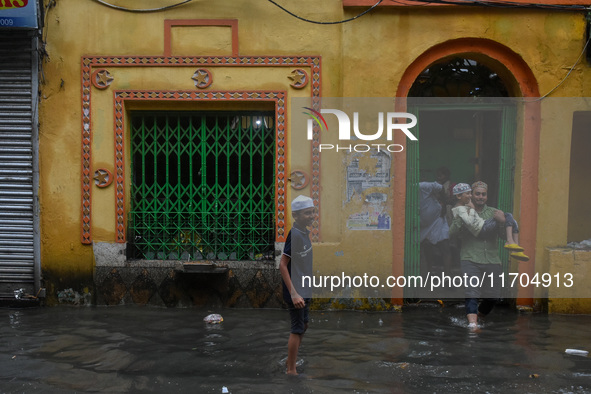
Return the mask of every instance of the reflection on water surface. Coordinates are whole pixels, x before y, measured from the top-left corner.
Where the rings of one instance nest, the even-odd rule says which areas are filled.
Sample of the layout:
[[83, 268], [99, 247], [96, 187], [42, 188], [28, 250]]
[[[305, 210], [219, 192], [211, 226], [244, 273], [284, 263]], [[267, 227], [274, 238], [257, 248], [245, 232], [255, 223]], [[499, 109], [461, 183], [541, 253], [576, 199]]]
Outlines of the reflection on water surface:
[[[282, 310], [226, 309], [212, 311], [201, 309], [164, 309], [132, 306], [128, 307], [0, 309], [0, 388], [2, 393], [58, 393], [81, 392], [126, 393], [221, 393], [224, 386], [232, 393], [290, 392], [413, 393], [466, 393], [479, 392], [502, 393], [591, 393], [591, 358], [565, 354], [567, 348], [591, 350], [591, 316], [523, 314], [503, 308], [496, 309], [477, 332], [468, 331], [461, 307], [406, 308], [403, 313], [333, 312], [312, 312], [310, 328], [303, 341], [299, 363], [300, 377], [285, 377], [284, 372], [289, 325], [287, 312]], [[205, 324], [202, 319], [211, 312], [223, 314], [224, 323], [213, 325]]]

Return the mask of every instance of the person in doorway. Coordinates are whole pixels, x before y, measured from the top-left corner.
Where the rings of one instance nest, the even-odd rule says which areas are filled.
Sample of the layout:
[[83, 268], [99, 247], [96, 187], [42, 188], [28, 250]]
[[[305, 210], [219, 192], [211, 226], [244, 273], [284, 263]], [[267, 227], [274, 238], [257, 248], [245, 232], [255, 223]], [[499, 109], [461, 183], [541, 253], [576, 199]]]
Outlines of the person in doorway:
[[[441, 203], [443, 207], [445, 218], [449, 226], [451, 224], [453, 216], [452, 213], [452, 209], [456, 202], [456, 199], [452, 191], [456, 183], [452, 182], [451, 177], [451, 172], [449, 168], [444, 166], [441, 166], [436, 169], [436, 181], [443, 186], [443, 193]], [[458, 240], [450, 237], [449, 242], [450, 265], [455, 269], [458, 268], [460, 264], [459, 251], [460, 246]]]
[[[478, 318], [486, 316], [491, 312], [500, 296], [500, 287], [495, 285], [499, 280], [499, 275], [501, 271], [501, 263], [497, 249], [498, 237], [505, 235], [499, 230], [505, 223], [505, 215], [501, 211], [486, 205], [488, 198], [488, 186], [483, 182], [475, 182], [471, 188], [466, 184], [458, 184], [455, 195], [459, 199], [467, 198], [465, 193], [469, 193], [476, 214], [483, 220], [493, 219], [499, 225], [484, 227], [483, 225], [477, 237], [468, 230], [462, 218], [458, 215], [453, 218], [449, 232], [450, 236], [456, 236], [461, 240], [460, 257], [460, 262], [463, 273], [469, 278], [476, 277], [480, 280], [486, 278], [482, 284], [468, 279], [465, 290], [465, 303], [468, 327], [472, 329], [478, 329]], [[479, 298], [483, 299], [479, 305]], [[460, 193], [461, 188], [465, 189]]]
[[436, 169], [436, 181], [443, 186], [444, 198], [443, 204], [447, 205], [452, 205], [455, 203], [452, 192], [455, 183], [452, 183], [451, 178], [451, 172], [446, 166], [442, 166]]
[[443, 196], [443, 186], [437, 182], [419, 182], [419, 189], [420, 238], [421, 252], [421, 275], [425, 277], [428, 271], [433, 269], [437, 262], [441, 262], [443, 266], [444, 272], [451, 272], [453, 268], [451, 262], [451, 255], [449, 241], [449, 227], [444, 214], [441, 203]]
[[292, 201], [291, 207], [294, 223], [292, 228], [288, 234], [279, 266], [282, 279], [283, 297], [288, 306], [291, 320], [291, 329], [288, 344], [287, 368], [286, 373], [292, 375], [297, 375], [296, 365], [298, 352], [304, 334], [308, 327], [309, 315], [309, 307], [311, 299], [311, 289], [303, 287], [302, 276], [313, 276], [312, 266], [313, 262], [312, 245], [310, 238], [310, 233], [307, 227], [311, 225], [315, 217], [316, 213], [313, 201], [310, 197], [299, 196]]
[[[493, 217], [485, 221], [477, 214], [471, 200], [472, 195], [471, 193], [472, 189], [468, 184], [460, 183], [453, 187], [453, 194], [457, 200], [452, 212], [453, 217], [459, 216], [468, 230], [477, 238], [484, 228], [490, 228], [494, 227], [498, 224]], [[529, 257], [523, 253], [524, 249], [519, 244], [519, 227], [512, 214], [504, 211], [505, 219], [506, 241], [504, 247], [512, 252], [510, 256], [520, 261], [529, 261]], [[488, 233], [485, 229], [484, 234]]]

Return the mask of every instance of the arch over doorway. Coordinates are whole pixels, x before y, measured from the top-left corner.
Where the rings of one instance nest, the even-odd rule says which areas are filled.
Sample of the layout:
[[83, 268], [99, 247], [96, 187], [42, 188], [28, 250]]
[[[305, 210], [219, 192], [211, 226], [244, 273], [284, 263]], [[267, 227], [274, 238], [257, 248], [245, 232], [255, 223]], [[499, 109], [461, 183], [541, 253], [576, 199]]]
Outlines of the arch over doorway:
[[[432, 64], [452, 56], [464, 56], [473, 58], [495, 69], [507, 84], [511, 97], [538, 98], [540, 95], [537, 81], [531, 69], [520, 55], [509, 48], [493, 40], [480, 38], [460, 38], [438, 44], [430, 48], [414, 60], [405, 71], [398, 85], [396, 93], [396, 98], [405, 98], [420, 73]], [[538, 196], [537, 197], [538, 182], [540, 114], [540, 102], [532, 100], [524, 104], [522, 140], [521, 170], [518, 187], [525, 198], [520, 198], [520, 225], [521, 231], [520, 243], [527, 249], [535, 252]], [[404, 275], [404, 244], [405, 232], [395, 231], [393, 235], [393, 275]], [[392, 221], [393, 228], [405, 228], [406, 187], [399, 187], [394, 189], [393, 212], [398, 213]], [[395, 155], [393, 173], [398, 185], [406, 185], [406, 155]], [[533, 288], [521, 288], [517, 296], [517, 305], [533, 306]], [[535, 272], [535, 256], [533, 252], [534, 257], [528, 265], [520, 265], [520, 272], [525, 272], [531, 275]], [[401, 289], [395, 289], [392, 295], [393, 302], [401, 304], [403, 295]], [[406, 103], [402, 100], [396, 100], [396, 111], [406, 112]], [[406, 146], [406, 141], [401, 137], [396, 143]]]

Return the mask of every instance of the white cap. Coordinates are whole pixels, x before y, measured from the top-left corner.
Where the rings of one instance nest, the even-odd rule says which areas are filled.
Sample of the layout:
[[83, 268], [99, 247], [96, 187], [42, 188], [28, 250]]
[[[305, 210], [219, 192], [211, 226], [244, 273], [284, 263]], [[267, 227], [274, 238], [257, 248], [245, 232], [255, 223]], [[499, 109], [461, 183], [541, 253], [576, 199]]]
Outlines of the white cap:
[[292, 200], [291, 207], [292, 212], [294, 212], [309, 208], [313, 208], [314, 206], [313, 200], [309, 197], [301, 195]]

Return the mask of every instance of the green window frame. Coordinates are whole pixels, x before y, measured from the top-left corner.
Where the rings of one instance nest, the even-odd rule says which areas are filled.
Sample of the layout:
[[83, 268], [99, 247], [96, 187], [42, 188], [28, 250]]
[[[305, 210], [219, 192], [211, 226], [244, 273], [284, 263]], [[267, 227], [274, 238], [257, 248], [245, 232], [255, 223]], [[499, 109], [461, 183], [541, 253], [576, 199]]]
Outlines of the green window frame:
[[127, 254], [130, 259], [195, 261], [200, 260], [257, 260], [274, 258], [275, 213], [275, 114], [271, 111], [196, 111], [164, 112], [131, 111], [130, 116], [131, 168], [131, 208], [128, 220], [129, 245]]

